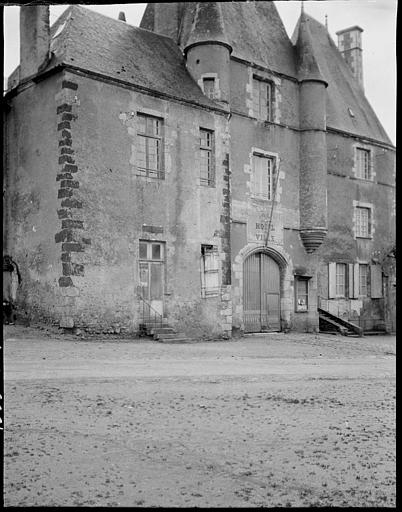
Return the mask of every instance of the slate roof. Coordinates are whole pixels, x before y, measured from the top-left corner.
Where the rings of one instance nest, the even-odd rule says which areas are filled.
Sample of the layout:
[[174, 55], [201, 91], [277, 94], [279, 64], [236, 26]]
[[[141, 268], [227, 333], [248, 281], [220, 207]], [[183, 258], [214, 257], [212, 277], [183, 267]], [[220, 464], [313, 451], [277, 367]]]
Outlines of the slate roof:
[[[278, 72], [295, 76], [296, 72], [294, 50], [274, 3], [270, 1], [242, 2], [195, 2], [175, 3], [181, 16], [179, 37], [175, 40], [183, 50], [191, 42], [194, 19], [197, 11], [197, 4], [209, 5], [211, 10], [217, 10], [212, 4], [218, 4], [221, 14], [220, 25], [228, 43], [233, 49], [232, 55], [263, 66]], [[155, 5], [149, 2], [140, 25], [154, 31], [155, 15]]]
[[[311, 50], [324, 80], [328, 83], [327, 94], [327, 126], [347, 132], [364, 136], [379, 141], [392, 144], [361, 88], [354, 77], [351, 71], [325, 27], [309, 15], [305, 15], [311, 40]], [[293, 42], [296, 43], [300, 32], [300, 18], [292, 37]], [[350, 116], [349, 109], [353, 112], [354, 117]]]
[[226, 45], [232, 50], [231, 46], [226, 36], [221, 7], [221, 2], [198, 2], [190, 34], [186, 44], [186, 49], [199, 43], [212, 42], [218, 42]]
[[[182, 53], [177, 43], [183, 48], [190, 42], [198, 2], [175, 3], [181, 18], [178, 41], [153, 32], [155, 4], [148, 4], [141, 25], [150, 29], [133, 27], [125, 22], [110, 18], [77, 5], [70, 6], [59, 18], [51, 28], [51, 49], [54, 54], [48, 68], [64, 63], [188, 101], [212, 108], [219, 108], [216, 103], [206, 97], [187, 71]], [[324, 26], [304, 13], [306, 26], [300, 32], [300, 18], [291, 41], [287, 35], [274, 3], [269, 1], [251, 2], [221, 2], [219, 6], [219, 20], [215, 20], [214, 36], [224, 36], [233, 49], [232, 55], [236, 56], [290, 76], [301, 78], [303, 72], [318, 73], [328, 84], [327, 93], [327, 126], [387, 143], [392, 144], [366, 97]], [[9, 80], [12, 84], [18, 83], [18, 67]], [[299, 31], [303, 45], [296, 46]]]
[[315, 57], [313, 46], [312, 36], [310, 32], [308, 20], [303, 12], [300, 18], [300, 22], [296, 45], [296, 49], [298, 69], [298, 76], [299, 80], [310, 79], [319, 80], [323, 81], [324, 80], [318, 63]]
[[217, 108], [216, 103], [205, 97], [187, 70], [182, 53], [172, 39], [147, 30], [132, 26], [123, 21], [113, 19], [80, 6], [72, 5], [62, 14], [51, 28], [51, 50], [54, 54], [49, 67], [64, 63], [113, 78], [118, 79], [159, 92], [164, 93], [208, 107]]
[[[306, 24], [303, 28], [299, 45], [296, 44], [299, 36], [300, 20], [297, 25], [291, 42], [288, 36], [273, 1], [242, 2], [220, 2], [221, 14], [220, 22], [227, 40], [233, 49], [232, 55], [290, 76], [300, 79], [308, 75], [328, 82], [327, 95], [327, 125], [332, 128], [391, 144], [390, 140], [364, 94], [325, 27], [306, 13], [302, 14]], [[177, 31], [171, 30], [171, 34], [183, 50], [190, 40], [197, 6], [197, 2], [175, 2], [180, 18], [180, 29], [177, 37]], [[149, 3], [140, 24], [150, 30], [155, 30], [155, 11], [157, 4]], [[348, 109], [351, 109], [356, 117], [351, 117]]]

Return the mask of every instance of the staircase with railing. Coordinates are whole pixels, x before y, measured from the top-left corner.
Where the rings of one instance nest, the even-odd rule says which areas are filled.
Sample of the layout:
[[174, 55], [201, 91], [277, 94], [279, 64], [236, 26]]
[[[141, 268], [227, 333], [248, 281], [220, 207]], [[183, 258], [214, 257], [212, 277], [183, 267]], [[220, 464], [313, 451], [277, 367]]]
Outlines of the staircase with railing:
[[363, 336], [363, 329], [359, 326], [336, 315], [323, 308], [324, 300], [320, 297], [318, 297], [319, 328], [321, 332], [341, 334], [345, 336]]
[[183, 333], [179, 333], [169, 325], [166, 319], [158, 312], [139, 294], [138, 297], [140, 304], [140, 313], [141, 319], [139, 325], [139, 335], [153, 337], [154, 340], [165, 343], [183, 343], [193, 341]]

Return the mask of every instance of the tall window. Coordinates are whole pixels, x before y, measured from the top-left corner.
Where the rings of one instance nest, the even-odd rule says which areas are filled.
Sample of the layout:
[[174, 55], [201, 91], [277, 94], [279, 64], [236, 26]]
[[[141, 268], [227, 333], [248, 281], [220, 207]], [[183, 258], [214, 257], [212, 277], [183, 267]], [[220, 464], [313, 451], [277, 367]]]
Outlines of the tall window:
[[367, 296], [367, 285], [368, 269], [368, 265], [366, 264], [360, 264], [359, 267], [359, 295], [363, 296]]
[[201, 293], [203, 297], [216, 296], [219, 292], [219, 260], [217, 248], [216, 246], [208, 245], [201, 245]]
[[370, 208], [362, 207], [355, 207], [355, 231], [357, 237], [368, 238], [371, 236], [371, 212]]
[[264, 120], [273, 121], [273, 109], [274, 91], [274, 87], [272, 83], [255, 78], [253, 80], [253, 90], [252, 94], [253, 102], [253, 114], [257, 119]]
[[370, 151], [362, 148], [356, 148], [356, 176], [361, 179], [371, 180], [371, 168], [370, 155]]
[[203, 91], [206, 96], [211, 99], [215, 99], [215, 78], [203, 78]]
[[262, 156], [254, 154], [253, 157], [252, 190], [253, 195], [258, 198], [270, 200], [273, 200], [274, 194], [274, 183], [275, 163], [275, 159], [271, 157]]
[[308, 279], [298, 277], [295, 282], [296, 298], [296, 311], [308, 311]]
[[340, 297], [345, 297], [346, 293], [346, 264], [341, 263], [337, 263], [336, 266], [336, 295]]
[[163, 120], [158, 118], [140, 113], [137, 114], [138, 124], [137, 140], [138, 144], [136, 155], [137, 169], [137, 175], [160, 179], [164, 179], [163, 156]]
[[201, 185], [212, 187], [215, 185], [215, 177], [214, 154], [214, 132], [209, 130], [204, 129], [200, 128], [200, 181]]

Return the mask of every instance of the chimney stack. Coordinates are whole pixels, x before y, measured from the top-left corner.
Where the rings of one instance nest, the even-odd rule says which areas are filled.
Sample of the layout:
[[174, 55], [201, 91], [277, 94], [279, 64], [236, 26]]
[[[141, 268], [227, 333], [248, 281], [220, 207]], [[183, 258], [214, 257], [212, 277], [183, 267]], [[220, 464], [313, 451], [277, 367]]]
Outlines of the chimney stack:
[[358, 26], [354, 26], [349, 28], [341, 30], [336, 33], [338, 37], [338, 48], [344, 59], [349, 66], [356, 80], [363, 90], [364, 89], [363, 78], [362, 51], [361, 34], [364, 30]]
[[119, 12], [118, 20], [120, 20], [126, 22], [126, 20], [125, 13], [121, 11], [122, 12]]
[[42, 68], [46, 65], [50, 56], [50, 38], [49, 15], [49, 5], [21, 5], [20, 10], [20, 81], [36, 74]]

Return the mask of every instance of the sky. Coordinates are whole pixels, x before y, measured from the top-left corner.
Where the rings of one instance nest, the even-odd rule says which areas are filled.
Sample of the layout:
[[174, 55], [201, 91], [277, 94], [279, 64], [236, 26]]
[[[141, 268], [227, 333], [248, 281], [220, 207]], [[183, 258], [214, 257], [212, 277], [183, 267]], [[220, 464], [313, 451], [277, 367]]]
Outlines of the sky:
[[[305, 0], [304, 11], [323, 24], [327, 15], [328, 30], [335, 43], [337, 43], [336, 31], [356, 25], [362, 27], [363, 67], [363, 74], [365, 93], [367, 98], [374, 109], [384, 128], [395, 145], [396, 139], [396, 24], [397, 0]], [[4, 77], [9, 76], [19, 63], [19, 6], [7, 4], [4, 8]], [[126, 4], [84, 5], [89, 8], [116, 19], [120, 11], [125, 11], [127, 24], [139, 26], [146, 3]], [[289, 37], [291, 37], [301, 11], [301, 2], [292, 0], [274, 1]], [[69, 5], [50, 5], [50, 19], [51, 25]]]

